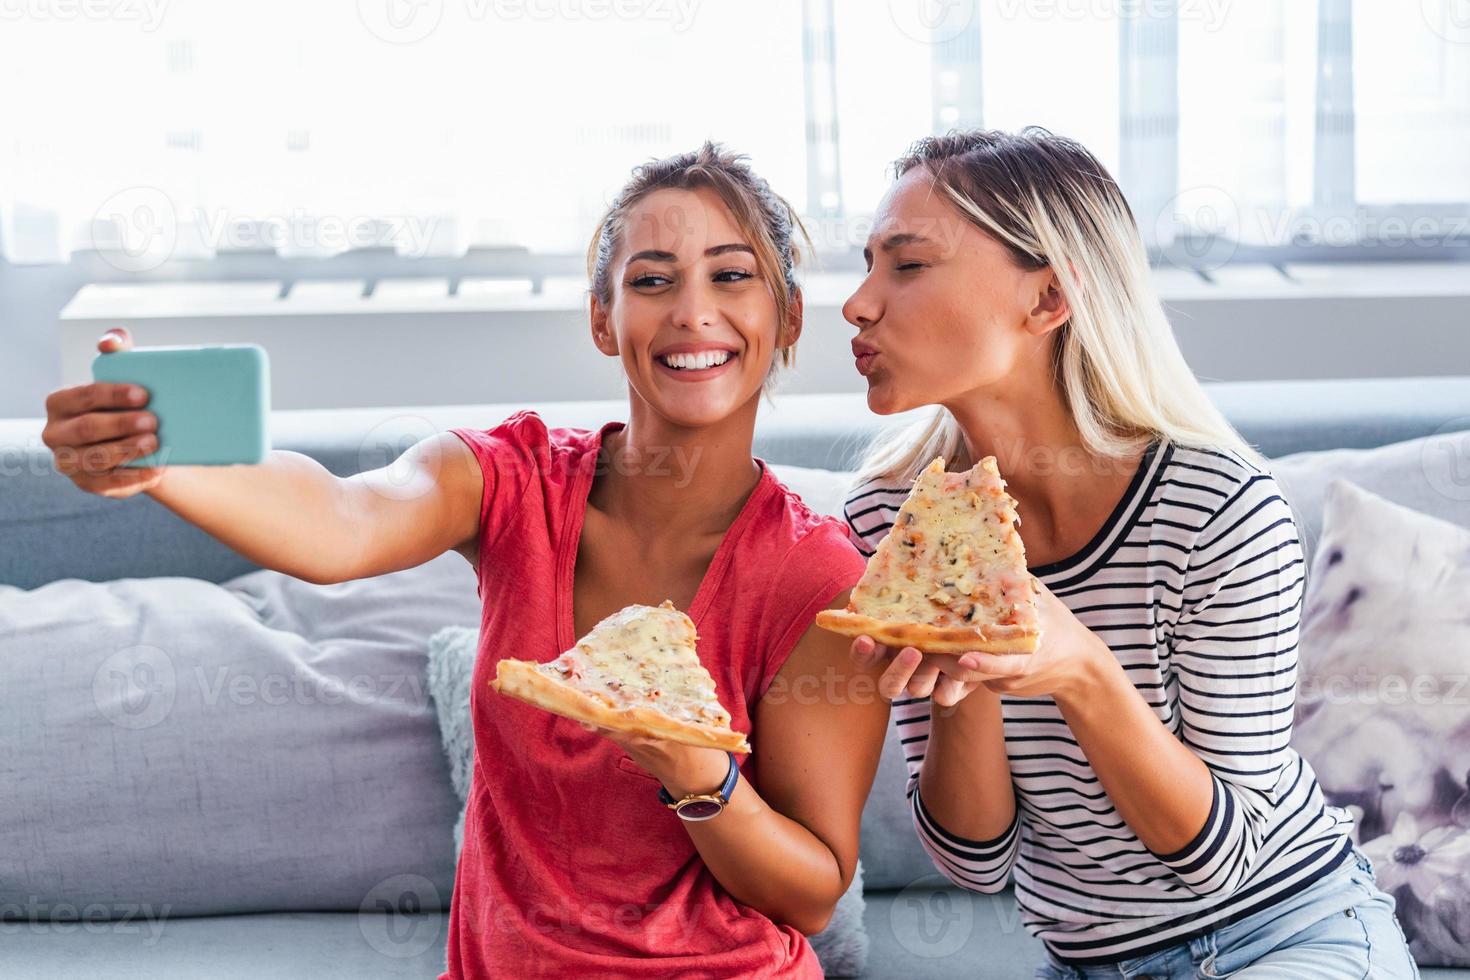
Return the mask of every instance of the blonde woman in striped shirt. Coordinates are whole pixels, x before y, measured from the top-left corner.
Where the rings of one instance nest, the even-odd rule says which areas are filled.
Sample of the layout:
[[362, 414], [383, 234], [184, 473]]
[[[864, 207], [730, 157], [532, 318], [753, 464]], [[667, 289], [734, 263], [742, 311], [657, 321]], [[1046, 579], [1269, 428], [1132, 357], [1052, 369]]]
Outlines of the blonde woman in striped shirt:
[[882, 415], [933, 405], [932, 417], [875, 445], [846, 507], [852, 535], [865, 554], [876, 549], [921, 466], [941, 454], [955, 471], [993, 454], [1019, 507], [1030, 570], [1041, 583], [1042, 646], [1034, 655], [928, 655], [855, 641], [851, 655], [862, 666], [889, 660], [883, 679], [909, 765], [908, 793], [919, 838], [942, 874], [963, 888], [994, 893], [1013, 879], [1024, 922], [1048, 950], [1038, 977], [1279, 977], [1417, 977], [1389, 898], [1349, 838], [1350, 815], [1325, 803], [1309, 764], [1289, 746], [1305, 566], [1295, 524], [1266, 463], [1221, 416], [1188, 368], [1150, 283], [1146, 254], [1127, 203], [1104, 167], [1079, 144], [1033, 127], [1017, 134], [981, 130], [922, 140], [899, 162], [864, 252], [869, 273], [844, 308], [871, 409]]

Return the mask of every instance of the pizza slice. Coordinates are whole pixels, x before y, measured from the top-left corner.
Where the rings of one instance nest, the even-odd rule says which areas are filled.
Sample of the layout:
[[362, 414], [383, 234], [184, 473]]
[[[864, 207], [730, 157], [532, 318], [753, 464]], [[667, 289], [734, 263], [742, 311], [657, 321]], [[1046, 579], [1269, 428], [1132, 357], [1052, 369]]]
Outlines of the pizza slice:
[[993, 456], [987, 456], [966, 473], [946, 473], [943, 458], [936, 459], [919, 475], [893, 526], [872, 557], [845, 610], [824, 610], [815, 617], [819, 627], [847, 636], [869, 635], [877, 642], [896, 648], [911, 646], [930, 653], [992, 652], [997, 653], [1035, 652], [1040, 636], [1036, 602], [1038, 584], [1028, 571], [1013, 498], [1007, 492]]
[[547, 663], [510, 659], [500, 660], [492, 686], [495, 690], [564, 717], [621, 731], [693, 745], [749, 753], [751, 749], [743, 734], [730, 728], [731, 716], [718, 700], [714, 680], [699, 660], [696, 649], [697, 633], [690, 618], [667, 601], [659, 606], [631, 605], [601, 621], [571, 649]]

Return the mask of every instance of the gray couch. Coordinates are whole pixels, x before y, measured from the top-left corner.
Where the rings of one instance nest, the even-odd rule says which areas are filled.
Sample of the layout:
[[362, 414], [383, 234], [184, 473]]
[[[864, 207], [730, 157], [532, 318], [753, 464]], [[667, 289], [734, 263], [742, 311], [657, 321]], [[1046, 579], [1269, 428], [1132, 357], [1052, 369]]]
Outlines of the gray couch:
[[[22, 855], [0, 853], [0, 977], [426, 977], [443, 967], [444, 912], [438, 908], [387, 910], [372, 905], [304, 910], [288, 907], [243, 914], [170, 917], [159, 929], [56, 922], [6, 922], [3, 897], [43, 887], [47, 877]], [[218, 583], [251, 570], [253, 566], [146, 498], [117, 502], [81, 493], [50, 469], [50, 454], [39, 441], [40, 419], [0, 420], [0, 584], [33, 588], [68, 577], [98, 582], [126, 577], [187, 576]], [[979, 896], [946, 887], [917, 846], [900, 803], [903, 770], [891, 738], [864, 822], [863, 851], [871, 943], [867, 975], [874, 977], [1030, 977], [1039, 947], [1023, 930], [1011, 895]], [[1373, 447], [1439, 432], [1470, 429], [1470, 378], [1237, 383], [1210, 385], [1211, 395], [1247, 437], [1271, 457], [1312, 450]], [[491, 426], [520, 406], [490, 405], [370, 410], [276, 412], [273, 421], [274, 445], [311, 455], [342, 476], [388, 463], [416, 438], [453, 425]], [[848, 396], [777, 396], [775, 407], [764, 406], [756, 452], [771, 462], [832, 469], [848, 469], [877, 425], [860, 398]], [[538, 406], [548, 423], [589, 426], [623, 414], [619, 403], [567, 403]], [[10, 731], [0, 717], [0, 747], [26, 748], [26, 732]], [[450, 835], [449, 825], [384, 828], [388, 832]], [[426, 948], [405, 938], [425, 931], [440, 937]], [[232, 884], [226, 874], [213, 884], [226, 899]], [[425, 868], [421, 874], [442, 882], [444, 867]], [[0, 751], [0, 793], [12, 791], [4, 783], [6, 760]], [[1460, 975], [1458, 970], [1425, 970], [1426, 977]], [[35, 825], [26, 832], [43, 839], [49, 828]], [[119, 770], [139, 764], [137, 759], [117, 758]]]

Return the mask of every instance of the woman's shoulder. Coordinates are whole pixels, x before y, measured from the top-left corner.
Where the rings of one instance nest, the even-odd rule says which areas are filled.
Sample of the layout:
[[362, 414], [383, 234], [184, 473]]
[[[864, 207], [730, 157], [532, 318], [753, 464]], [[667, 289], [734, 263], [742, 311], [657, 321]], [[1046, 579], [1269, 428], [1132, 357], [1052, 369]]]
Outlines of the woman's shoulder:
[[[864, 564], [849, 537], [845, 521], [834, 515], [821, 512], [822, 500], [834, 496], [839, 500], [843, 487], [829, 480], [832, 486], [794, 488], [778, 476], [768, 465], [765, 470], [774, 488], [770, 498], [771, 513], [763, 523], [769, 533], [779, 534], [784, 553], [777, 566], [783, 575], [799, 574], [829, 577], [854, 572], [860, 577]], [[802, 496], [803, 491], [813, 497], [811, 503]], [[833, 478], [845, 484], [845, 478], [832, 474]]]
[[1262, 465], [1232, 449], [1194, 446], [1170, 443], [1167, 466], [1162, 483], [1164, 500], [1188, 505], [1199, 513], [1204, 523], [1199, 527], [1203, 531], [1227, 518], [1276, 506], [1289, 508], [1285, 495], [1268, 464]]
[[575, 428], [551, 428], [535, 410], [521, 410], [489, 428], [457, 427], [449, 429], [469, 447], [477, 461], [485, 480], [485, 501], [502, 501], [509, 507], [532, 485], [543, 486], [548, 493], [564, 493], [575, 485], [577, 475], [595, 471], [598, 432]]
[[541, 417], [533, 410], [522, 410], [512, 414], [496, 425], [486, 428], [463, 426], [453, 427], [448, 430], [463, 439], [478, 455], [519, 448], [532, 448], [538, 445], [546, 445], [549, 440], [549, 431]]
[[891, 527], [898, 511], [910, 493], [910, 485], [888, 478], [874, 478], [856, 481], [848, 491], [843, 506], [843, 515], [850, 538], [864, 554], [871, 554]]
[[484, 462], [492, 456], [498, 460], [523, 461], [529, 464], [546, 460], [557, 454], [585, 452], [595, 446], [598, 431], [572, 427], [550, 427], [536, 410], [524, 409], [512, 414], [499, 423], [489, 428], [455, 427], [449, 430], [466, 442]]
[[1170, 466], [1196, 474], [1199, 481], [1217, 487], [1239, 487], [1253, 480], [1274, 479], [1268, 463], [1265, 467], [1229, 447], [1197, 446], [1166, 440]]
[[1155, 526], [1187, 531], [1190, 569], [1195, 573], [1218, 574], [1222, 568], [1234, 567], [1243, 562], [1265, 560], [1292, 565], [1301, 562], [1298, 528], [1292, 506], [1267, 462], [1265, 466], [1228, 448], [1173, 445]]

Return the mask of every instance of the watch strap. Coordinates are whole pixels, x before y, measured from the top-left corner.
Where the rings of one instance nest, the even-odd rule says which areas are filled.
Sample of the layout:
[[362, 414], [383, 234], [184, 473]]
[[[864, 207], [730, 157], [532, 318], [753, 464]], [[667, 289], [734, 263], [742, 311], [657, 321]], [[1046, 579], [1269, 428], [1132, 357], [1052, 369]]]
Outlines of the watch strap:
[[[689, 798], [701, 798], [708, 795], [718, 795], [722, 804], [728, 804], [738, 780], [739, 770], [735, 754], [727, 751], [729, 766], [725, 780], [714, 794], [691, 794]], [[668, 807], [676, 807], [680, 801], [672, 797], [664, 787], [660, 786], [658, 796], [661, 803]]]

